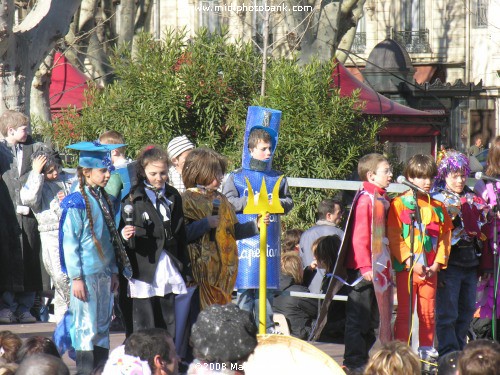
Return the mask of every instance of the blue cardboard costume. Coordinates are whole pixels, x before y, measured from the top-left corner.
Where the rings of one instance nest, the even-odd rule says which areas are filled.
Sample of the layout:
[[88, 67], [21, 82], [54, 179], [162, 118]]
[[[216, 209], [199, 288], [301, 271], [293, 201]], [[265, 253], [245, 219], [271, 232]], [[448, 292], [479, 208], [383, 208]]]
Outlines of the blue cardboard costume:
[[[272, 192], [274, 186], [282, 174], [278, 171], [272, 169], [272, 160], [277, 144], [281, 115], [281, 111], [263, 107], [251, 106], [248, 110], [244, 140], [244, 144], [241, 168], [230, 174], [223, 188], [223, 192], [234, 206], [239, 223], [244, 223], [256, 220], [257, 215], [242, 213], [247, 202], [248, 190], [245, 178], [249, 180], [254, 193], [258, 193], [264, 178], [268, 192]], [[245, 239], [238, 241], [238, 249], [239, 261], [238, 274], [236, 282], [236, 289], [259, 289], [259, 235]], [[267, 288], [274, 289], [279, 288], [280, 258], [280, 240], [281, 228], [279, 215], [271, 215], [267, 234]], [[271, 156], [268, 160], [260, 161], [252, 158], [248, 146], [249, 134], [255, 129], [263, 129], [271, 135]], [[280, 202], [286, 213], [292, 209], [293, 203], [286, 179], [282, 179], [279, 191]]]

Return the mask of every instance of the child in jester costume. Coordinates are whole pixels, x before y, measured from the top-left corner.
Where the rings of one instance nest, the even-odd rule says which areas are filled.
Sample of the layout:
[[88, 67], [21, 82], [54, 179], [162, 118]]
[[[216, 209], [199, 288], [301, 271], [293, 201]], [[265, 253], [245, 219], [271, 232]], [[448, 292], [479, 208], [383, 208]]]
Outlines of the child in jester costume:
[[[267, 190], [271, 192], [282, 174], [278, 171], [272, 169], [272, 159], [277, 145], [281, 111], [262, 107], [252, 106], [248, 108], [242, 162], [242, 167], [230, 174], [223, 186], [223, 192], [234, 207], [240, 223], [256, 220], [256, 214], [243, 214], [243, 210], [247, 204], [248, 195], [247, 178], [257, 199], [264, 178]], [[238, 241], [239, 264], [236, 285], [238, 292], [238, 304], [241, 309], [254, 313], [255, 321], [258, 322], [259, 255], [259, 235]], [[271, 214], [267, 234], [267, 289], [277, 289], [279, 285], [280, 255], [280, 233], [281, 229], [279, 215]], [[289, 212], [293, 207], [293, 201], [285, 178], [282, 178], [279, 188], [279, 199], [285, 213]], [[266, 327], [269, 332], [273, 332], [272, 312], [271, 308], [272, 292], [268, 291], [267, 296], [268, 301], [267, 306]]]

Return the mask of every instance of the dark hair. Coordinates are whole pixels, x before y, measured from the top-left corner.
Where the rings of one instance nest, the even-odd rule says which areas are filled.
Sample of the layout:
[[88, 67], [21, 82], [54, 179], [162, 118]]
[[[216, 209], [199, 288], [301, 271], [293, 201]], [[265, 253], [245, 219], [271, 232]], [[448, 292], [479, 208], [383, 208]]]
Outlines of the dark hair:
[[5, 359], [8, 362], [14, 362], [17, 357], [17, 353], [19, 349], [22, 345], [22, 341], [20, 337], [16, 334], [10, 331], [6, 330], [7, 331], [0, 331], [0, 347], [3, 348], [4, 352], [1, 358]]
[[359, 159], [358, 164], [358, 174], [362, 182], [363, 181], [367, 181], [367, 173], [370, 172], [375, 173], [380, 163], [384, 162], [388, 162], [387, 158], [381, 154], [375, 153], [364, 155], [364, 156]]
[[140, 358], [143, 361], [147, 361], [153, 373], [155, 369], [154, 359], [157, 354], [164, 360], [171, 364], [172, 358], [176, 353], [171, 353], [168, 339], [172, 339], [167, 330], [160, 328], [150, 328], [137, 331], [129, 336], [125, 342], [125, 346], [124, 350], [125, 354]]
[[436, 177], [438, 171], [436, 163], [433, 157], [429, 155], [418, 154], [411, 157], [408, 161], [405, 167], [404, 172], [404, 176], [407, 178], [432, 178]]
[[45, 156], [46, 158], [46, 162], [42, 168], [42, 172], [45, 173], [49, 171], [51, 167], [56, 167], [61, 168], [62, 164], [61, 160], [57, 153], [51, 150], [45, 149], [41, 149], [36, 151], [31, 155], [31, 160], [33, 163], [33, 160], [40, 156]]
[[470, 342], [465, 346], [459, 357], [458, 364], [459, 374], [475, 375], [497, 375], [500, 368], [500, 344], [494, 341], [485, 339], [479, 339]]
[[443, 356], [440, 356], [438, 362], [438, 375], [456, 375], [458, 368], [458, 362], [459, 356], [461, 352], [459, 351], [455, 351], [447, 353]]
[[41, 336], [33, 336], [26, 339], [23, 343], [17, 354], [17, 362], [20, 363], [25, 359], [30, 356], [34, 354], [41, 353], [49, 354], [59, 358], [61, 357], [54, 342], [49, 338]]
[[227, 167], [227, 159], [212, 149], [204, 148], [197, 148], [192, 150], [186, 158], [185, 161], [182, 172], [182, 176], [183, 182], [186, 188], [196, 187], [198, 185], [206, 186], [213, 182], [217, 177], [218, 172], [220, 169], [220, 173], [225, 174]]
[[301, 229], [288, 229], [284, 234], [283, 242], [281, 247], [282, 253], [291, 252], [296, 250], [296, 245], [300, 244], [300, 239], [303, 232]]
[[194, 355], [198, 360], [214, 363], [233, 363], [244, 362], [254, 350], [257, 344], [257, 328], [250, 315], [247, 311], [240, 310], [235, 304], [230, 303], [224, 306], [218, 305], [212, 305], [201, 311], [192, 329], [191, 340]]
[[137, 159], [137, 184], [143, 183], [146, 180], [145, 167], [150, 163], [158, 161], [165, 163], [167, 169], [172, 165], [167, 153], [164, 149], [159, 146], [152, 145], [148, 145], [141, 150], [139, 155]]
[[339, 236], [336, 235], [322, 236], [317, 242], [316, 249], [315, 247], [314, 254], [317, 262], [322, 264], [327, 272], [330, 273], [332, 272], [335, 266], [338, 257], [338, 253], [340, 249], [341, 244], [341, 240]]
[[56, 357], [52, 355], [43, 353], [38, 353], [32, 355], [28, 357], [20, 364], [18, 369], [15, 375], [69, 375], [70, 373], [68, 368], [61, 358]]
[[317, 220], [323, 220], [325, 219], [327, 214], [330, 213], [334, 213], [335, 209], [335, 206], [338, 205], [340, 210], [343, 208], [341, 202], [337, 200], [328, 198], [329, 199], [325, 199], [318, 203], [317, 212]]
[[256, 147], [259, 141], [268, 143], [272, 144], [272, 138], [269, 132], [263, 129], [257, 128], [259, 129], [254, 129], [250, 132], [248, 140], [248, 149], [252, 149]]

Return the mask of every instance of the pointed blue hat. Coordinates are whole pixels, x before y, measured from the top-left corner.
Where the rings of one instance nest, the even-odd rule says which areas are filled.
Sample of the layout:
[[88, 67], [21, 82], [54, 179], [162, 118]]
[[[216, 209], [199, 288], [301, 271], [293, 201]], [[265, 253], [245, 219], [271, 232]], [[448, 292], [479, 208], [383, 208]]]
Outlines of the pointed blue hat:
[[92, 142], [80, 142], [72, 145], [66, 146], [66, 148], [80, 151], [79, 162], [79, 166], [86, 168], [106, 168], [112, 172], [114, 169], [111, 159], [111, 151], [118, 148], [126, 146], [126, 144], [102, 144], [97, 141]]

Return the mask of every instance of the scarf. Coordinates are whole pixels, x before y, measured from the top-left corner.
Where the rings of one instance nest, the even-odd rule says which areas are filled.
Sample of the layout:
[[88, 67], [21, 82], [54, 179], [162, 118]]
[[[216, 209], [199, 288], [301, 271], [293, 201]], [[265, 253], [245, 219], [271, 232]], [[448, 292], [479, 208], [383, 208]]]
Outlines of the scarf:
[[113, 217], [115, 217], [111, 207], [108, 207], [107, 203], [102, 201], [102, 195], [98, 193], [95, 189], [89, 187], [88, 191], [99, 203], [104, 218], [109, 231], [111, 235], [114, 252], [118, 267], [125, 278], [130, 279], [132, 276], [132, 271], [130, 263], [123, 243], [121, 237], [118, 232], [115, 225]]

